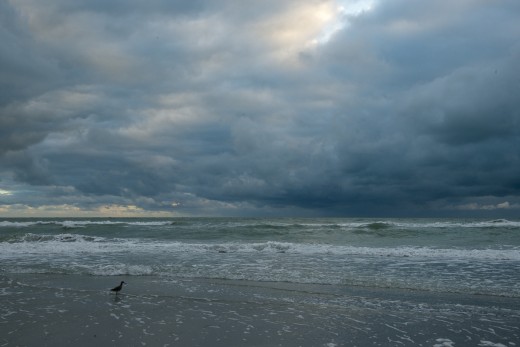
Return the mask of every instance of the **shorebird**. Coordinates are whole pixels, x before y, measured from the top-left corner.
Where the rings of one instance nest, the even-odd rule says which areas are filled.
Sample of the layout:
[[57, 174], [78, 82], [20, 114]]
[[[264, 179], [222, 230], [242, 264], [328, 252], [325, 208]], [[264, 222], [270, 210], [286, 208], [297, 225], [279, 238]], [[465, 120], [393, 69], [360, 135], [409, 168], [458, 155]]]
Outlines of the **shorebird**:
[[121, 290], [123, 286], [123, 284], [127, 284], [123, 281], [121, 281], [121, 283], [117, 286], [111, 289], [110, 291], [112, 291], [116, 293], [116, 296], [120, 290], [121, 292]]

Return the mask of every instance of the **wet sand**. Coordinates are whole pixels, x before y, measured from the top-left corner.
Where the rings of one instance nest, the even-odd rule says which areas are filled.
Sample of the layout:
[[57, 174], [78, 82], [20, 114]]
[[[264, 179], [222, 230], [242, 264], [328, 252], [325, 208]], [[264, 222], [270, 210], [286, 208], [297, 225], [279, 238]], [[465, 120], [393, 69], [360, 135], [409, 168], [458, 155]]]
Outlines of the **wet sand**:
[[[26, 275], [0, 276], [0, 346], [193, 346], [432, 346], [439, 347], [462, 346], [520, 346], [520, 299], [508, 298], [420, 292], [370, 288], [213, 280], [197, 280], [173, 279], [167, 282], [151, 277], [133, 277], [123, 278], [86, 276]], [[120, 295], [110, 294], [108, 290], [122, 280], [129, 282]]]

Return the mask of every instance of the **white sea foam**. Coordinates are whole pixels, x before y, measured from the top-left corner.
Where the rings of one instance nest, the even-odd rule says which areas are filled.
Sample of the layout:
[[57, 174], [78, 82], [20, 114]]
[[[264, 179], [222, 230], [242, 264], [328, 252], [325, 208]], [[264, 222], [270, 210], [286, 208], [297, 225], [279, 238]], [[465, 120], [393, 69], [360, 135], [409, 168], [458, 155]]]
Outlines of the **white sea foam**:
[[109, 243], [103, 237], [95, 237], [84, 235], [70, 234], [48, 235], [41, 235], [28, 233], [10, 242], [0, 242], [0, 259], [20, 256], [33, 255], [67, 254], [80, 253], [82, 252], [87, 253], [108, 252], [116, 247], [116, 242], [113, 241]]
[[91, 225], [124, 225], [147, 226], [158, 226], [171, 225], [175, 222], [169, 221], [115, 221], [105, 220], [101, 221], [83, 220], [40, 220], [38, 221], [0, 221], [0, 227], [14, 227], [18, 228], [31, 227], [39, 225], [56, 225], [61, 226], [65, 228], [80, 228], [85, 227]]
[[139, 265], [117, 264], [111, 264], [108, 265], [83, 266], [84, 271], [90, 275], [107, 276], [120, 276], [124, 275], [135, 276], [145, 276], [154, 274], [154, 271], [152, 267], [147, 265]]
[[39, 223], [35, 222], [18, 222], [4, 221], [0, 221], [0, 227], [16, 227], [20, 228], [33, 226]]
[[[481, 340], [478, 346], [493, 347], [505, 347], [507, 346], [501, 343], [496, 343], [489, 341], [485, 340]], [[512, 346], [516, 345], [513, 342]]]
[[206, 244], [187, 244], [179, 243], [176, 246], [192, 250], [211, 250], [223, 253], [232, 252], [247, 252], [256, 253], [260, 252], [275, 253], [288, 253], [308, 255], [357, 255], [374, 256], [397, 257], [428, 258], [453, 259], [477, 259], [500, 260], [513, 260], [520, 261], [520, 249], [455, 249], [457, 248], [446, 249], [423, 247], [405, 247], [383, 248], [329, 245], [323, 244], [302, 244], [268, 241], [270, 242], [252, 243], [232, 243]]
[[174, 222], [170, 221], [150, 221], [142, 222], [137, 221], [133, 222], [126, 222], [124, 223], [129, 225], [148, 226], [158, 226], [171, 225], [175, 224]]
[[449, 339], [445, 338], [440, 338], [436, 339], [437, 344], [434, 344], [433, 347], [453, 347], [455, 346], [453, 341]]
[[100, 237], [83, 235], [66, 233], [65, 234], [51, 235], [42, 234], [26, 233], [26, 234], [18, 236], [10, 240], [10, 243], [20, 243], [43, 242], [102, 242], [107, 240], [106, 238]]
[[520, 221], [512, 221], [504, 219], [497, 219], [499, 220], [481, 221], [459, 222], [449, 221], [426, 223], [396, 223], [396, 226], [402, 227], [417, 228], [520, 228]]
[[37, 254], [83, 252], [89, 253], [110, 252], [139, 252], [143, 253], [168, 252], [180, 252], [203, 253], [209, 252], [222, 253], [285, 253], [305, 255], [339, 255], [347, 256], [351, 255], [385, 257], [401, 257], [452, 260], [499, 260], [520, 261], [520, 251], [517, 247], [510, 249], [470, 249], [448, 248], [412, 247], [403, 246], [386, 248], [378, 247], [341, 246], [326, 244], [308, 244], [270, 241], [264, 242], [241, 243], [237, 242], [221, 243], [190, 243], [175, 241], [151, 241], [139, 239], [121, 239], [117, 238], [109, 239], [101, 237], [76, 234], [43, 235], [28, 233], [19, 238], [14, 242], [0, 242], [0, 257], [26, 253]]

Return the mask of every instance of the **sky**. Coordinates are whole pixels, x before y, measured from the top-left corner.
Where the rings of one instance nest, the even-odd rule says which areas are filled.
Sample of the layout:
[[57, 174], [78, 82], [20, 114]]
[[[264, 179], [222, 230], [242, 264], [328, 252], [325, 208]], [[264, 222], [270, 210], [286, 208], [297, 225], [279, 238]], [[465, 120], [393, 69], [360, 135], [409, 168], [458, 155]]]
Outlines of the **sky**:
[[401, 0], [148, 0], [1, 0], [0, 4], [0, 216], [334, 216], [367, 217], [490, 216], [520, 217], [520, 0], [447, 0], [425, 1]]

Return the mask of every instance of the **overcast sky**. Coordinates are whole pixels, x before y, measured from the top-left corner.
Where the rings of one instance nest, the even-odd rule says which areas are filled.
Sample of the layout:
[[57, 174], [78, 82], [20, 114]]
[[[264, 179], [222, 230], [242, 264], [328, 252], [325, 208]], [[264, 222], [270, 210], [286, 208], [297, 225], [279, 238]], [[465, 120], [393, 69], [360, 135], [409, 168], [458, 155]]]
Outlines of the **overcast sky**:
[[0, 6], [0, 216], [140, 216], [379, 216], [520, 215], [520, 0], [439, 0], [433, 1], [383, 0], [145, 0], [1, 0]]

